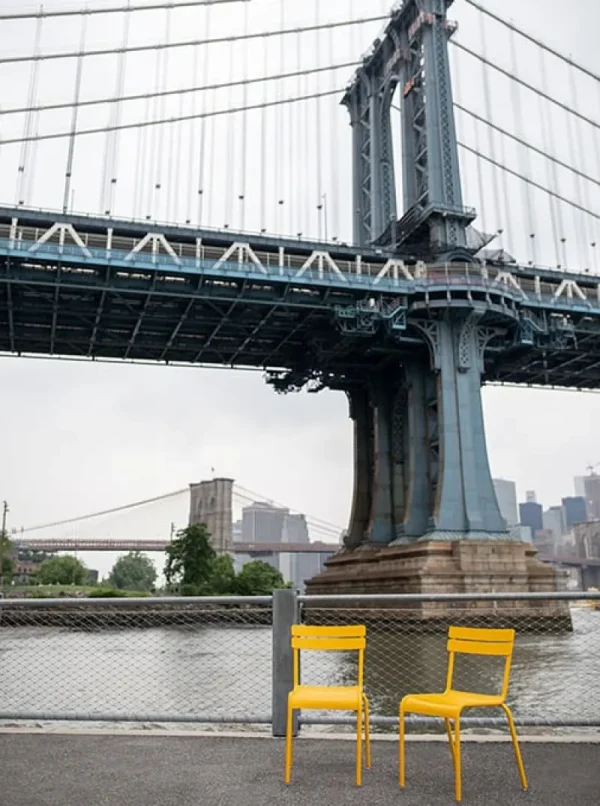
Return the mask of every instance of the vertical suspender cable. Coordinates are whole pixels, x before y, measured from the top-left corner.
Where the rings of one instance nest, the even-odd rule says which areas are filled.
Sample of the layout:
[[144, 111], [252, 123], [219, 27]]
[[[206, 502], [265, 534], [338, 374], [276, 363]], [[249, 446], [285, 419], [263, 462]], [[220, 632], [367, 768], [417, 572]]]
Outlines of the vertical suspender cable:
[[[155, 163], [152, 168], [156, 177], [155, 183], [156, 201], [153, 209], [154, 217], [168, 217], [168, 213], [161, 213], [162, 182], [165, 126], [157, 126], [157, 150], [155, 154]], [[167, 47], [164, 52], [159, 88], [161, 92], [165, 91], [168, 83], [169, 61], [170, 51]], [[169, 6], [166, 10], [165, 43], [169, 44], [171, 37], [172, 14], [173, 6]], [[156, 109], [160, 119], [165, 119], [166, 111], [166, 97], [162, 95]], [[173, 137], [173, 124], [169, 124], [169, 137]], [[166, 181], [171, 182], [171, 176], [169, 176]]]
[[[205, 161], [207, 134], [208, 129], [214, 127], [214, 119], [203, 117], [200, 120], [199, 134], [200, 138], [199, 171], [198, 169], [198, 198], [197, 221], [199, 226], [202, 226], [204, 222], [203, 214], [204, 210], [205, 180]], [[209, 54], [210, 45], [204, 45], [202, 72], [202, 85], [205, 86], [208, 82], [208, 76]], [[210, 5], [205, 7], [205, 27], [206, 39], [210, 39], [211, 35], [212, 15], [212, 6]], [[208, 99], [206, 91], [202, 96], [201, 110], [203, 115], [207, 113], [208, 109]], [[214, 107], [214, 90], [209, 96]]]
[[[532, 263], [536, 263], [535, 238], [534, 205], [532, 200], [531, 185], [527, 182], [520, 182], [524, 215], [527, 226], [527, 234], [531, 250], [529, 258]], [[523, 137], [523, 115], [521, 94], [522, 90], [520, 83], [516, 83], [513, 92], [513, 102], [515, 114], [515, 124], [517, 136]], [[518, 152], [519, 171], [524, 176], [532, 175], [530, 150], [517, 144]], [[518, 73], [515, 30], [511, 28], [510, 35], [510, 43], [512, 70], [514, 76]]]
[[[337, 117], [336, 110], [333, 103], [329, 102], [329, 127], [328, 136], [330, 144], [330, 159], [331, 181], [330, 192], [328, 196], [324, 201], [325, 207], [325, 216], [328, 217], [331, 211], [332, 233], [333, 237], [337, 237], [339, 233], [339, 216], [338, 212], [339, 196], [339, 170], [340, 150], [338, 145], [337, 130]], [[333, 29], [329, 27], [328, 36], [328, 63], [333, 64]], [[336, 69], [333, 73], [333, 85], [337, 86], [338, 71]]]
[[[288, 205], [287, 234], [291, 235], [294, 230], [294, 224], [297, 217], [297, 201], [301, 193], [300, 182], [298, 175], [298, 131], [299, 113], [298, 104], [291, 104], [289, 112], [290, 129], [289, 138], [289, 149], [287, 162], [288, 172], [287, 185], [290, 190], [290, 200]], [[297, 73], [300, 69], [300, 50], [296, 47], [294, 60], [290, 58], [290, 64]], [[295, 82], [294, 93], [299, 94], [300, 86], [298, 76]], [[287, 80], [284, 84], [285, 92], [291, 94], [290, 85]], [[290, 39], [290, 57], [294, 41]]]
[[[248, 112], [246, 108], [248, 104], [248, 84], [244, 80], [242, 105], [245, 109], [242, 113], [242, 142], [241, 146], [242, 150], [241, 161], [241, 187], [239, 195], [240, 207], [240, 227], [243, 232], [246, 226], [245, 213], [246, 180], [247, 162], [248, 128]], [[249, 59], [249, 45], [248, 40], [244, 40], [243, 66], [244, 64], [243, 73], [244, 79], [248, 79]], [[249, 20], [248, 9], [249, 3], [244, 3], [244, 35], [247, 36], [249, 31]]]
[[[288, 188], [288, 198], [285, 233], [290, 236], [293, 231], [295, 219], [294, 214], [294, 207], [299, 189], [299, 183], [297, 173], [297, 161], [294, 157], [294, 151], [297, 135], [295, 122], [298, 114], [297, 104], [285, 104], [284, 111], [287, 119], [286, 128], [286, 143], [287, 147], [283, 154], [282, 174], [284, 186]], [[293, 40], [286, 38], [287, 43], [285, 63], [281, 65], [282, 72], [292, 72], [294, 62], [293, 53]], [[283, 95], [292, 95], [288, 88], [290, 86], [286, 80], [280, 80]], [[299, 88], [298, 80], [296, 77], [294, 92], [298, 92]], [[288, 169], [286, 175], [286, 165]]]
[[69, 139], [64, 191], [63, 202], [63, 213], [66, 213], [72, 200], [72, 179], [75, 144], [77, 132], [77, 126], [82, 75], [84, 60], [83, 56], [86, 44], [87, 18], [84, 14], [82, 21], [82, 25], [80, 47], [80, 53], [77, 60], [77, 64], [74, 93], [74, 102], [72, 110], [72, 119]]
[[[147, 141], [148, 127], [144, 127], [138, 128], [136, 154], [136, 163], [134, 179], [134, 188], [133, 213], [135, 217], [143, 217], [145, 176], [146, 147]], [[148, 97], [145, 102], [145, 119], [149, 121], [150, 107], [150, 100]]]
[[[211, 154], [214, 149], [215, 139], [215, 134], [216, 118], [211, 114], [215, 109], [216, 103], [217, 91], [210, 92], [210, 101], [208, 105], [207, 113], [209, 114], [207, 131], [206, 136], [206, 143], [211, 146], [207, 151], [206, 176], [206, 181], [204, 185], [205, 189], [210, 195], [213, 186], [213, 178], [215, 166], [214, 163], [214, 154], [212, 159]], [[211, 204], [209, 209], [214, 209], [214, 205]], [[206, 191], [202, 197], [206, 198]]]
[[[142, 159], [143, 161], [142, 169], [143, 173], [143, 186], [145, 190], [143, 202], [145, 206], [147, 219], [152, 219], [153, 178], [156, 147], [156, 127], [151, 125], [148, 135], [148, 142], [144, 141], [144, 147]], [[159, 86], [160, 70], [162, 62], [162, 51], [156, 49], [155, 54], [154, 87], [155, 93], [159, 90]], [[156, 119], [158, 115], [158, 98], [155, 94], [148, 100], [147, 115], [147, 120]], [[148, 165], [146, 162], [146, 156], [148, 156]]]
[[[589, 218], [573, 211], [578, 229], [579, 265], [583, 267], [589, 258], [589, 248], [590, 240], [588, 226]], [[575, 120], [569, 115], [575, 130], [572, 153], [572, 164], [579, 168], [581, 158], [584, 153], [584, 148], [581, 133], [582, 120]], [[584, 182], [578, 173], [576, 177], [577, 199], [578, 203], [587, 209], [591, 209], [588, 182]], [[570, 66], [566, 66], [569, 73], [570, 96], [575, 109], [579, 109], [577, 85], [575, 80], [574, 69]]]
[[[229, 227], [233, 220], [233, 207], [234, 179], [236, 172], [235, 168], [236, 146], [236, 138], [235, 138], [237, 113], [225, 117], [223, 124], [226, 128], [227, 134], [227, 145], [225, 175], [225, 209], [224, 216], [225, 226]], [[234, 43], [228, 43], [229, 48], [228, 95], [228, 102], [227, 107], [231, 109], [234, 107], [232, 82], [234, 78], [234, 64], [235, 48]]]
[[[323, 237], [322, 225], [323, 221], [323, 198], [322, 175], [322, 156], [321, 147], [322, 143], [321, 120], [321, 98], [315, 96], [315, 102], [316, 158], [315, 162], [316, 170], [317, 210], [318, 220], [318, 237], [321, 241]], [[320, 30], [315, 30], [315, 49], [317, 57], [317, 64], [321, 65], [320, 54]], [[319, 0], [315, 0], [315, 25], [318, 26], [320, 21], [320, 5]]]
[[[558, 200], [555, 200], [553, 196], [549, 196], [549, 201], [556, 258], [561, 263], [559, 244], [559, 239], [563, 233], [559, 233], [559, 229], [562, 230], [562, 219]], [[544, 150], [551, 155], [553, 151], [549, 142], [549, 128], [551, 129], [553, 125], [552, 116], [544, 99], [540, 95], [539, 99], [543, 136]], [[546, 167], [548, 187], [558, 187], [555, 174], [553, 177], [551, 161], [547, 160]], [[540, 57], [540, 64], [542, 80], [542, 89], [546, 92], [546, 73], [544, 51], [540, 49], [539, 53]]]
[[[305, 190], [302, 194], [303, 205], [302, 208], [302, 222], [301, 231], [304, 236], [308, 235], [311, 225], [311, 212], [312, 206], [310, 202], [311, 195], [310, 190], [310, 179], [311, 173], [310, 169], [311, 161], [311, 121], [310, 106], [309, 102], [301, 104], [299, 112], [303, 115], [303, 133], [304, 145], [303, 149], [304, 153], [301, 165], [306, 185]], [[309, 96], [310, 80], [308, 73], [302, 77], [303, 87], [302, 96]]]
[[[502, 215], [499, 194], [497, 171], [492, 172], [492, 185], [494, 202], [495, 214], [497, 218], [496, 225], [496, 230], [499, 237], [499, 247], [504, 250], [504, 240], [503, 235], [506, 224], [501, 221]], [[489, 75], [485, 65], [482, 62], [482, 70], [484, 89], [485, 110], [487, 119], [491, 121], [492, 117], [491, 112], [491, 90], [489, 82]], [[496, 160], [495, 149], [495, 132], [489, 127], [487, 127], [488, 141], [492, 159]], [[480, 23], [480, 35], [483, 52], [486, 52], [486, 44], [485, 19], [484, 15], [479, 15]], [[500, 228], [497, 224], [501, 224]]]
[[[190, 172], [185, 170], [182, 164], [183, 144], [183, 132], [184, 126], [181, 121], [176, 124], [177, 129], [175, 163], [174, 173], [172, 175], [174, 182], [170, 182], [170, 186], [174, 184], [172, 196], [173, 200], [173, 210], [168, 220], [176, 222], [180, 222], [180, 215], [179, 210], [183, 194], [178, 193], [178, 185], [180, 181], [183, 185], [183, 176]], [[182, 92], [179, 96], [179, 118], [183, 117], [184, 113], [184, 96]]]
[[[594, 272], [598, 270], [597, 261], [597, 246], [599, 240], [596, 235], [597, 229], [597, 221], [594, 220], [591, 224], [592, 240], [590, 244], [591, 252], [592, 269]], [[596, 179], [600, 179], [600, 138], [596, 137], [592, 131], [590, 131], [590, 138], [593, 143], [596, 169], [595, 174]], [[596, 91], [595, 94], [597, 107], [599, 116], [600, 116], [600, 93]]]
[[[119, 130], [108, 131], [105, 147], [103, 166], [101, 199], [100, 200], [100, 212], [109, 215], [113, 212], [116, 190], [118, 168], [119, 146]], [[131, 14], [125, 12], [122, 45], [122, 49], [118, 56], [115, 90], [115, 100], [111, 105], [109, 121], [109, 127], [120, 125], [122, 108], [121, 98], [124, 90], [127, 56], [127, 48], [129, 36]], [[131, 4], [131, 0], [128, 1], [128, 8]]]
[[[277, 85], [276, 97], [278, 102], [275, 115], [276, 121], [276, 128], [275, 169], [274, 173], [276, 189], [275, 197], [278, 201], [277, 214], [277, 234], [283, 234], [284, 228], [284, 205], [286, 200], [284, 188], [285, 177], [283, 171], [283, 162], [285, 153], [283, 140], [284, 136], [284, 111], [282, 103], [283, 97], [283, 84], [280, 80]], [[284, 45], [284, 36], [279, 36], [279, 61], [276, 72], [281, 73], [284, 69], [285, 54]], [[281, 1], [280, 6], [280, 30], [285, 30], [285, 2]], [[289, 188], [290, 195], [293, 189]]]
[[[173, 196], [177, 197], [177, 190], [175, 186], [178, 180], [178, 175], [175, 170], [175, 161], [176, 157], [175, 150], [176, 134], [180, 129], [180, 123], [174, 121], [168, 125], [168, 152], [166, 176], [166, 194], [164, 214], [160, 217], [169, 222], [173, 222], [172, 204]], [[182, 110], [183, 96], [179, 95], [179, 115], [181, 118]], [[164, 149], [163, 151], [162, 145], [159, 154], [159, 158], [162, 170]]]
[[[147, 172], [148, 181], [147, 181], [145, 202], [147, 212], [146, 219], [158, 219], [158, 212], [153, 202], [158, 200], [158, 193], [160, 186], [156, 179], [157, 127], [152, 125], [149, 135], [149, 156]], [[154, 121], [159, 118], [160, 100], [158, 94], [160, 87], [163, 70], [163, 58], [166, 52], [162, 49], [155, 49], [154, 93], [152, 97], [152, 108], [151, 117]], [[166, 9], [165, 14], [165, 31], [168, 37], [168, 27], [170, 18]]]
[[[33, 167], [30, 163], [30, 153], [32, 141], [25, 139], [32, 136], [39, 113], [30, 109], [35, 105], [39, 78], [39, 60], [34, 59], [31, 72], [28, 97], [28, 104], [29, 110], [26, 114], [24, 129], [24, 140], [21, 146], [20, 160], [18, 167], [18, 176], [16, 198], [16, 205], [24, 205], [30, 198], [29, 193], [33, 176]], [[43, 20], [41, 16], [37, 18], [34, 46], [34, 55], [39, 54]]]
[[[477, 173], [478, 203], [478, 225], [485, 234], [491, 234], [490, 227], [492, 223], [489, 218], [489, 207], [487, 203], [487, 189], [484, 177], [484, 161], [479, 158], [475, 158], [475, 166]], [[474, 120], [474, 129], [475, 147], [477, 152], [482, 153], [480, 133], [480, 128], [482, 125], [479, 120]], [[456, 69], [460, 64], [456, 48], [452, 48], [451, 53], [454, 60], [454, 74], [458, 76], [460, 71]], [[455, 82], [458, 101], [460, 98], [460, 88], [462, 83], [459, 77]], [[494, 222], [494, 230], [497, 228]]]
[[[187, 165], [184, 174], [187, 180], [186, 203], [186, 223], [191, 223], [194, 192], [194, 183], [192, 170], [192, 166], [195, 162], [194, 157], [196, 149], [195, 136], [195, 117], [197, 113], [198, 105], [198, 92], [193, 92], [191, 99], [191, 114], [192, 118], [188, 123], [188, 136], [189, 136]], [[193, 86], [198, 88], [199, 84], [199, 46], [195, 46], [193, 53], [193, 64], [192, 68]], [[206, 10], [209, 6], [204, 6], [204, 18], [206, 21]]]
[[[267, 162], [267, 127], [269, 116], [269, 108], [265, 106], [261, 111], [261, 155], [260, 160], [261, 164], [260, 183], [260, 223], [261, 231], [266, 231], [268, 227], [267, 225], [266, 210], [267, 172], [266, 168]], [[265, 79], [268, 74], [269, 38], [265, 38], [262, 43], [263, 51], [263, 75]], [[269, 82], [265, 80], [263, 83], [263, 103], [266, 103], [268, 99], [268, 90]]]
[[[306, 171], [302, 161], [302, 135], [301, 131], [303, 108], [302, 104], [296, 104], [294, 111], [294, 159], [290, 167], [290, 186], [295, 192], [291, 193], [290, 212], [290, 227], [289, 234], [292, 235], [297, 231], [302, 229], [301, 199], [305, 196]], [[297, 33], [295, 38], [296, 52], [296, 72], [300, 72], [302, 68], [301, 34]], [[295, 92], [300, 95], [303, 91], [302, 78], [298, 76], [295, 82]]]

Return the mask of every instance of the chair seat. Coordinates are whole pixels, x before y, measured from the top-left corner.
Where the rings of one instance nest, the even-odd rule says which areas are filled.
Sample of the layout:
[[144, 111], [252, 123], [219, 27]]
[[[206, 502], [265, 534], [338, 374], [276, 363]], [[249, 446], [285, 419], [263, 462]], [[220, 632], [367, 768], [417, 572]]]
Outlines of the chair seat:
[[445, 693], [421, 694], [409, 694], [404, 697], [401, 704], [403, 711], [417, 714], [435, 716], [454, 716], [460, 713], [463, 709], [473, 707], [486, 707], [500, 706], [503, 701], [502, 696], [479, 694], [452, 690]]
[[289, 695], [288, 703], [290, 707], [297, 709], [338, 710], [358, 710], [363, 692], [360, 686], [344, 687], [338, 687], [328, 686], [324, 687], [314, 686], [305, 686], [299, 685]]

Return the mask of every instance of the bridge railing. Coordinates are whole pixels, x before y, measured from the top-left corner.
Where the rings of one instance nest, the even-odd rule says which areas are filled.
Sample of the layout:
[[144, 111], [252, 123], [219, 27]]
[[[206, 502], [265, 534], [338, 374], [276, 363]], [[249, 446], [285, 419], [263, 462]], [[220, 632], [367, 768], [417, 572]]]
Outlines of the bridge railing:
[[[561, 285], [556, 279], [551, 282], [541, 281], [537, 289], [533, 280], [520, 278], [513, 284], [497, 280], [498, 270], [488, 271], [485, 267], [466, 264], [429, 264], [423, 274], [410, 279], [397, 271], [382, 272], [382, 264], [361, 263], [359, 268], [353, 261], [338, 261], [334, 267], [326, 262], [320, 267], [313, 264], [305, 266], [287, 254], [283, 266], [271, 260], [272, 256], [266, 256], [265, 262], [259, 266], [251, 260], [223, 259], [217, 256], [191, 257], [183, 255], [153, 254], [149, 252], [91, 246], [63, 245], [51, 242], [0, 238], [0, 253], [23, 256], [31, 254], [31, 259], [72, 259], [76, 271], [80, 265], [108, 265], [134, 273], [160, 270], [174, 275], [179, 273], [228, 275], [232, 278], [295, 282], [301, 285], [325, 284], [340, 288], [396, 294], [454, 289], [458, 290], [489, 292], [501, 290], [504, 297], [569, 310], [574, 308], [595, 311], [600, 307], [600, 287], [597, 283], [579, 290], [582, 295], [559, 291]], [[507, 267], [504, 274], [511, 276], [511, 267]]]
[[[300, 621], [313, 624], [367, 623], [368, 633], [365, 679], [375, 730], [396, 731], [398, 701], [407, 692], [443, 690], [446, 671], [446, 633], [448, 625], [516, 627], [517, 635], [509, 698], [520, 726], [600, 728], [600, 593], [512, 594], [451, 594], [330, 597], [298, 596], [293, 590], [282, 590], [269, 597], [194, 597], [94, 599], [0, 599], [0, 720], [191, 724], [215, 723], [259, 725], [279, 736], [285, 728], [286, 699], [292, 680], [290, 625]], [[352, 654], [310, 653], [302, 657], [302, 682], [320, 685], [351, 685], [357, 672]], [[456, 665], [456, 686], [487, 693], [495, 689], [499, 672], [492, 659], [468, 657]], [[490, 711], [464, 717], [465, 729], [504, 727], [503, 715]], [[338, 713], [307, 713], [301, 717], [300, 725], [341, 724], [352, 719]], [[416, 717], [410, 722], [412, 730], [437, 730], [436, 722]]]

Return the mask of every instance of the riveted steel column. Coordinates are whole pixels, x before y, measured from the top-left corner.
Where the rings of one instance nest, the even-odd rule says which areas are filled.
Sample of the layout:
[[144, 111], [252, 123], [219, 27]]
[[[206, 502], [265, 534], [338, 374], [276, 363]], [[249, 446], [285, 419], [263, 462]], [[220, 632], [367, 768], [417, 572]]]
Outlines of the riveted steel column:
[[429, 514], [430, 484], [428, 469], [426, 408], [427, 403], [426, 392], [426, 383], [431, 371], [425, 362], [411, 362], [405, 366], [408, 397], [407, 420], [407, 448], [408, 482], [406, 492], [406, 501], [403, 520], [398, 536], [408, 539], [421, 537], [427, 530]]
[[392, 477], [392, 447], [391, 442], [393, 393], [389, 383], [382, 378], [377, 378], [373, 384], [372, 389], [374, 412], [374, 442], [375, 452], [371, 514], [369, 526], [369, 541], [373, 543], [387, 544], [391, 542], [394, 536], [393, 512]]
[[354, 548], [366, 541], [370, 515], [372, 495], [373, 473], [373, 414], [368, 389], [349, 389], [350, 415], [354, 422], [354, 481], [353, 500], [348, 533], [344, 542], [347, 548]]

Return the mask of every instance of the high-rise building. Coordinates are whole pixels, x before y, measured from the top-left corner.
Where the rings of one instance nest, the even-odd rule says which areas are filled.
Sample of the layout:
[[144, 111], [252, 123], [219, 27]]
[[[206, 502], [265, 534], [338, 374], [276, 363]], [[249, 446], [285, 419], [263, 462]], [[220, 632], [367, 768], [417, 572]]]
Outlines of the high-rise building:
[[591, 475], [584, 477], [584, 492], [586, 503], [587, 518], [591, 521], [600, 520], [600, 475], [593, 473]]
[[232, 503], [233, 479], [216, 478], [212, 480], [190, 484], [190, 503], [189, 524], [204, 523], [211, 537], [211, 543], [217, 553], [227, 552], [231, 548], [232, 530]]
[[571, 530], [576, 523], [583, 523], [587, 521], [586, 501], [584, 497], [577, 496], [575, 497], [567, 497], [562, 499], [563, 515], [564, 525], [567, 531]]
[[519, 508], [520, 524], [531, 529], [532, 534], [543, 529], [543, 510], [542, 505], [536, 502], [535, 499], [531, 500], [529, 499], [525, 502], [519, 504]]
[[565, 527], [564, 523], [563, 510], [562, 506], [553, 506], [543, 512], [543, 530], [550, 533], [554, 536], [555, 541], [559, 541], [565, 532]]
[[292, 572], [289, 580], [296, 589], [303, 593], [305, 592], [305, 581], [315, 576], [322, 571], [326, 560], [333, 556], [333, 552], [320, 552], [318, 553], [300, 553], [293, 555], [288, 555], [293, 557], [292, 568]]
[[533, 540], [534, 544], [542, 555], [550, 555], [554, 554], [556, 546], [556, 540], [553, 532], [545, 529], [535, 532]]
[[305, 514], [293, 514], [287, 513], [284, 517], [281, 541], [289, 543], [309, 543], [310, 540], [306, 518]]
[[574, 484], [575, 496], [580, 497], [585, 497], [585, 476], [578, 476], [574, 478]]
[[519, 522], [517, 503], [516, 484], [512, 481], [501, 479], [493, 479], [493, 482], [500, 511], [506, 523], [508, 529], [517, 525]]
[[242, 509], [242, 541], [250, 543], [282, 543], [285, 518], [290, 514], [288, 508], [277, 507], [265, 502], [256, 502]]

